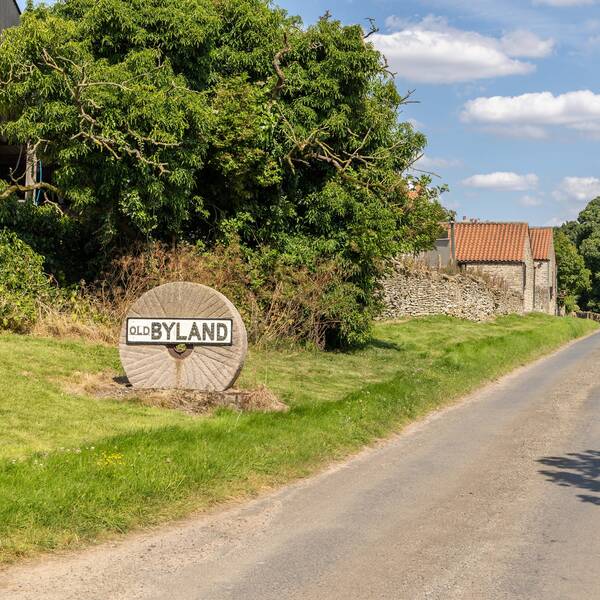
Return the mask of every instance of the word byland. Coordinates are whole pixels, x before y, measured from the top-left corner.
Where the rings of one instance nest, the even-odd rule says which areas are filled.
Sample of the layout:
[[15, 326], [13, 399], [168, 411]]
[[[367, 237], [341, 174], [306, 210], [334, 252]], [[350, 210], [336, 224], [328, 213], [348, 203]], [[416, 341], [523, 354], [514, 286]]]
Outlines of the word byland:
[[176, 319], [128, 318], [127, 323], [127, 344], [155, 344], [159, 345], [172, 344], [203, 345], [232, 345], [232, 319], [182, 318]]

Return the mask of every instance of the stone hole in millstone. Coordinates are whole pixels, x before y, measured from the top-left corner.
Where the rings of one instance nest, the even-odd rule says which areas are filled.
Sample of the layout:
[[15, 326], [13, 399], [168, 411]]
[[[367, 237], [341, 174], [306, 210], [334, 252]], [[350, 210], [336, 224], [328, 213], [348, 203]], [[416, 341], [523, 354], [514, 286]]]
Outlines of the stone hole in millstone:
[[168, 345], [167, 348], [171, 356], [179, 360], [183, 360], [191, 355], [194, 349], [193, 345], [183, 343]]

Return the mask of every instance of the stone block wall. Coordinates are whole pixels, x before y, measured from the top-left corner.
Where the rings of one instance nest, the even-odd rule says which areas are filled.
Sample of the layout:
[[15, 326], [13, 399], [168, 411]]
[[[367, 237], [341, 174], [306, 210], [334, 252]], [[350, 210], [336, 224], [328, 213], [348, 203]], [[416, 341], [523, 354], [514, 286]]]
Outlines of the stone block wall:
[[464, 272], [449, 274], [429, 268], [421, 264], [400, 259], [393, 262], [393, 271], [383, 283], [383, 298], [385, 307], [381, 315], [381, 319], [394, 319], [411, 316], [423, 316], [441, 314], [478, 321], [490, 319], [497, 315], [523, 313], [523, 295], [510, 289], [497, 285], [474, 273]]
[[548, 313], [553, 315], [557, 313], [556, 296], [556, 269], [554, 257], [554, 253], [552, 251], [552, 259], [544, 261], [535, 261], [535, 282], [536, 286], [535, 295], [535, 303], [534, 310]]
[[524, 299], [524, 312], [530, 312], [534, 310], [534, 282], [535, 278], [534, 269], [534, 263], [529, 238], [526, 239], [524, 250], [524, 262], [473, 262], [464, 264], [465, 269], [473, 273], [484, 273], [491, 278], [504, 281], [510, 289], [522, 295]]
[[476, 276], [483, 273], [492, 279], [497, 280], [500, 286], [501, 281], [510, 289], [522, 295], [524, 287], [523, 273], [524, 268], [523, 263], [513, 263], [491, 262], [489, 263], [465, 263], [463, 266], [468, 272]]
[[524, 294], [524, 308], [525, 312], [530, 312], [534, 310], [534, 299], [535, 277], [533, 255], [529, 235], [525, 241], [524, 257], [525, 255], [524, 276], [524, 281], [525, 285]]
[[534, 310], [538, 312], [544, 312], [550, 314], [555, 314], [555, 308], [550, 297], [550, 290], [548, 286], [542, 285], [536, 285], [535, 292], [535, 305]]

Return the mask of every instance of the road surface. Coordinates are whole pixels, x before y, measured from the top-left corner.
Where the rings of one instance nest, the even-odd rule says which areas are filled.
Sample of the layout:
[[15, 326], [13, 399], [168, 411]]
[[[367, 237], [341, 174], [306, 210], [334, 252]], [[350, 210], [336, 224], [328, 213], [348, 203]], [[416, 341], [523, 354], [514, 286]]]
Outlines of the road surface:
[[48, 558], [0, 572], [0, 598], [14, 600], [271, 600], [464, 599], [591, 600], [600, 597], [600, 333], [587, 338], [480, 391], [453, 408], [441, 411], [386, 443], [308, 480], [294, 484], [243, 506], [67, 556]]

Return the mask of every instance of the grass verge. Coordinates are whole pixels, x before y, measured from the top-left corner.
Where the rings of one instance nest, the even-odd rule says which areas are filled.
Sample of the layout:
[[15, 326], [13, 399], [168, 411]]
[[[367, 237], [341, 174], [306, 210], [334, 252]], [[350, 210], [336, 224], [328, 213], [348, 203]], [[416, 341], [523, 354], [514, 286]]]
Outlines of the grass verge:
[[240, 414], [223, 410], [206, 419], [131, 404], [66, 395], [55, 381], [77, 371], [100, 371], [117, 366], [116, 351], [83, 344], [9, 336], [0, 336], [0, 562], [7, 562], [41, 551], [73, 547], [135, 528], [156, 524], [230, 499], [250, 496], [261, 490], [310, 473], [330, 461], [339, 459], [476, 387], [550, 351], [572, 339], [593, 331], [598, 325], [590, 321], [533, 315], [497, 318], [496, 322], [481, 324], [440, 317], [377, 325], [373, 342], [361, 351], [328, 354], [306, 351], [252, 352], [241, 384], [266, 383], [291, 406], [290, 412]]

